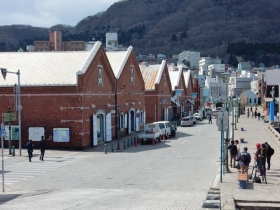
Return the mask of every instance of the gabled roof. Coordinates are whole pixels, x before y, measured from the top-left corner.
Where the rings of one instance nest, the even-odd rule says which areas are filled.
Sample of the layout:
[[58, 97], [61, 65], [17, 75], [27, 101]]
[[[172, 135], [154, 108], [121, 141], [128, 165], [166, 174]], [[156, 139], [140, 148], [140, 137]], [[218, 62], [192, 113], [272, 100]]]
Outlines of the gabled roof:
[[170, 79], [172, 87], [172, 90], [175, 90], [175, 86], [179, 86], [179, 84], [181, 76], [183, 70], [182, 65], [178, 66], [169, 66], [168, 69]]
[[122, 74], [124, 67], [127, 62], [130, 55], [133, 49], [133, 47], [131, 46], [126, 50], [128, 51], [114, 51], [106, 52], [107, 57], [109, 61], [113, 71], [116, 78], [117, 79], [119, 79], [121, 74]]
[[189, 71], [184, 71], [183, 73], [185, 81], [185, 85], [187, 89], [190, 83], [191, 86], [190, 81], [191, 76], [190, 78], [191, 74], [191, 70], [187, 70]]
[[145, 83], [145, 90], [155, 90], [155, 84], [159, 84], [160, 82], [161, 77], [164, 70], [164, 69], [166, 62], [164, 59], [161, 64], [151, 65], [143, 64], [139, 65], [140, 70]]
[[266, 81], [266, 85], [278, 85], [280, 84], [279, 80], [280, 76], [280, 70], [266, 70], [265, 75]]
[[[31, 86], [43, 86], [72, 85], [77, 85], [77, 74], [83, 74], [88, 68], [92, 60], [93, 60], [101, 46], [101, 42], [97, 42], [91, 51], [70, 51], [34, 52], [16, 52], [0, 53], [0, 68], [4, 68], [11, 72], [16, 72], [20, 69], [20, 85]], [[18, 83], [18, 78], [16, 75], [12, 75], [8, 73], [5, 82], [2, 77], [0, 80], [0, 86], [4, 86], [13, 85]]]

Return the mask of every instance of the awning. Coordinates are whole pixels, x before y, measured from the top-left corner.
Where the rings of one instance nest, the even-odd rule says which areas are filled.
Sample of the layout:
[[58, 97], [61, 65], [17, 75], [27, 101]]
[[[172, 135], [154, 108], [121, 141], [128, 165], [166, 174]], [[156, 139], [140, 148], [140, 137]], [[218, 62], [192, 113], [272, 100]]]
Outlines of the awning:
[[[264, 98], [265, 102], [272, 102], [273, 100], [273, 98], [265, 98], [265, 100]], [[275, 101], [279, 102], [279, 98], [275, 98]]]
[[171, 102], [175, 105], [179, 107], [180, 107], [180, 103], [178, 101], [178, 97], [177, 96], [173, 96], [172, 98], [171, 96]]

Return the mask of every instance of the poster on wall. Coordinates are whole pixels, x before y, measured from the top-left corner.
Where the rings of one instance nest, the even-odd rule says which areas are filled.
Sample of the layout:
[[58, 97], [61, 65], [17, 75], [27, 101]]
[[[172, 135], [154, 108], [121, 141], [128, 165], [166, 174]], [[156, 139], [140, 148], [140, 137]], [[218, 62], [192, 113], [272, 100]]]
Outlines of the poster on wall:
[[70, 128], [53, 128], [53, 142], [70, 142]]
[[[19, 140], [19, 128], [18, 124], [17, 126], [12, 125], [11, 128], [11, 140]], [[5, 140], [9, 140], [9, 126], [5, 126], [6, 134], [6, 136], [4, 136]]]
[[45, 127], [29, 127], [28, 130], [28, 139], [34, 141], [39, 141], [41, 140], [41, 136], [45, 136]]

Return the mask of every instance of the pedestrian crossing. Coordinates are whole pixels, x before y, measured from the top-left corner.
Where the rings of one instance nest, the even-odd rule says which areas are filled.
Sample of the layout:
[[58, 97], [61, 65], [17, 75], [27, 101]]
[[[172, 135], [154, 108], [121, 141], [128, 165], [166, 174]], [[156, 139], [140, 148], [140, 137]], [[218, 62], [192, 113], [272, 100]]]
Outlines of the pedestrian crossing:
[[[23, 161], [11, 164], [4, 167], [4, 184], [7, 185], [12, 185], [12, 184], [27, 180], [33, 177], [38, 176], [43, 173], [45, 173], [66, 165], [69, 165], [80, 160], [85, 157], [81, 156], [76, 156], [74, 157], [48, 157], [44, 158], [44, 161], [36, 160], [36, 157], [33, 157], [31, 162], [30, 163], [28, 159]], [[0, 169], [1, 173], [0, 178], [0, 182], [2, 185], [2, 172]]]

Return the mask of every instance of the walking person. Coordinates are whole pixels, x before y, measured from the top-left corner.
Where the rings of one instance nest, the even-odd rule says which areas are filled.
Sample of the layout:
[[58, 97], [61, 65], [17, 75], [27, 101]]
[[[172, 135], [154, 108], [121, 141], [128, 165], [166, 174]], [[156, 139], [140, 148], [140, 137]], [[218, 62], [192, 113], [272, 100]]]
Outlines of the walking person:
[[29, 141], [25, 146], [27, 149], [29, 160], [30, 163], [31, 161], [31, 159], [33, 155], [33, 150], [34, 146], [31, 139]]
[[44, 136], [41, 136], [41, 139], [39, 143], [40, 149], [41, 150], [40, 159], [42, 161], [44, 161], [44, 156], [46, 148], [46, 139], [45, 141]]
[[210, 113], [209, 118], [209, 125], [211, 123], [212, 125], [212, 115]]
[[270, 170], [271, 157], [274, 153], [274, 150], [266, 141], [265, 144], [267, 151], [267, 163], [268, 167], [267, 165], [267, 170]]
[[241, 168], [241, 173], [244, 174], [248, 174], [248, 171], [249, 165], [251, 161], [251, 156], [249, 152], [248, 154], [248, 148], [246, 147], [244, 147], [244, 149], [238, 156], [236, 160], [240, 162], [239, 163]]
[[257, 118], [257, 111], [254, 112], [255, 118]]
[[228, 148], [230, 151], [230, 165], [232, 169], [232, 165], [235, 169], [236, 163], [235, 165], [237, 153], [237, 148], [235, 144], [234, 145], [234, 140], [231, 140], [231, 143]]
[[260, 120], [260, 116], [261, 116], [259, 111], [257, 115], [258, 117], [259, 122]]
[[237, 148], [237, 155], [241, 154], [240, 153], [240, 145], [238, 140], [235, 140], [234, 142]]
[[252, 112], [252, 119], [254, 116], [254, 112], [252, 110], [251, 114]]
[[250, 114], [248, 110], [247, 115], [248, 119]]

